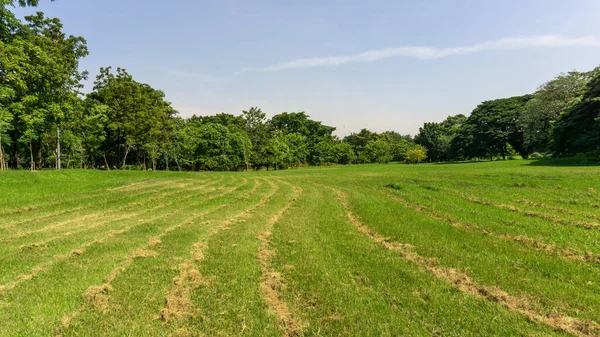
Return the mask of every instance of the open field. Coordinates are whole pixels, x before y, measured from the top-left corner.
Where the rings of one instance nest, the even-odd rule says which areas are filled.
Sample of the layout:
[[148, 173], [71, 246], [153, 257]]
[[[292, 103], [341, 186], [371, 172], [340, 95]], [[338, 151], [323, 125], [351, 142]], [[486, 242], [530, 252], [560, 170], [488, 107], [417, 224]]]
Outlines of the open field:
[[440, 165], [369, 165], [242, 173], [184, 173], [93, 171], [2, 172], [0, 178], [0, 336], [399, 336], [600, 336], [600, 167], [541, 166], [529, 161], [505, 162]]

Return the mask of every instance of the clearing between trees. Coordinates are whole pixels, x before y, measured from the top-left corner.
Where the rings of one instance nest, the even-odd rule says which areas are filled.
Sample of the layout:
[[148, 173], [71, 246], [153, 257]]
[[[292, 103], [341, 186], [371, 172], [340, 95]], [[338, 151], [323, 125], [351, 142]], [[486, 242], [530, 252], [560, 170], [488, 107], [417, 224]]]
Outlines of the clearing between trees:
[[46, 171], [34, 172], [12, 171], [0, 173], [0, 271], [0, 336], [113, 336], [117, 335], [230, 336], [383, 336], [493, 336], [600, 336], [600, 167], [543, 166], [544, 161], [515, 161], [438, 165], [368, 165], [308, 168], [270, 172], [214, 172]]

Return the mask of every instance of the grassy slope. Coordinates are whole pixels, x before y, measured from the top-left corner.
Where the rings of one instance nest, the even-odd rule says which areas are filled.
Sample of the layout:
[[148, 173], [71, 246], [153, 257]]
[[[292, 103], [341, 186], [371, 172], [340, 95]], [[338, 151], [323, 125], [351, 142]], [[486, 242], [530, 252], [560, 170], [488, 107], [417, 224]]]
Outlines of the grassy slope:
[[201, 335], [212, 336], [343, 335], [347, 336], [416, 335], [472, 336], [487, 335], [597, 335], [600, 318], [600, 226], [600, 168], [535, 166], [526, 161], [444, 165], [370, 165], [246, 173], [170, 173], [75, 171], [52, 172], [9, 172], [0, 174], [3, 193], [0, 197], [0, 255], [0, 336], [93, 335]]

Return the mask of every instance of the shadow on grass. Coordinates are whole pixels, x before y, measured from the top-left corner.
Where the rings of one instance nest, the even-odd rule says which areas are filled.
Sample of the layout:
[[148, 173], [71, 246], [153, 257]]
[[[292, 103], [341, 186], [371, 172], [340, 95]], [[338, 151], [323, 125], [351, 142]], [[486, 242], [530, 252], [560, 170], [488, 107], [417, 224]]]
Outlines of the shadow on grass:
[[[600, 166], [600, 157], [592, 155], [580, 155], [566, 158], [554, 158], [548, 157], [532, 159], [514, 159], [517, 161], [524, 162], [520, 165], [529, 166], [561, 166], [565, 167], [590, 166]], [[446, 165], [469, 164], [483, 163], [502, 162], [511, 161], [507, 160], [496, 159], [492, 161], [488, 160], [458, 161], [452, 162], [442, 162], [430, 163], [434, 165]]]
[[596, 156], [584, 155], [579, 155], [574, 157], [562, 158], [550, 158], [532, 159], [528, 159], [529, 163], [525, 165], [534, 166], [549, 166], [566, 167], [570, 166], [574, 167], [581, 166], [600, 166], [600, 158]]
[[431, 164], [438, 165], [448, 165], [463, 164], [467, 164], [486, 163], [490, 163], [490, 161], [481, 160], [477, 161], [462, 161], [444, 162], [436, 162]]

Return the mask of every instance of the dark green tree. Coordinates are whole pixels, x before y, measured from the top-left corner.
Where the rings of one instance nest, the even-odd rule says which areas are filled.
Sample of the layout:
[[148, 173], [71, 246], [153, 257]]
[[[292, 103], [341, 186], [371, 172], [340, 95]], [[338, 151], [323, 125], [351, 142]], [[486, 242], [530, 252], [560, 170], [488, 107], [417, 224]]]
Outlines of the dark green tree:
[[508, 147], [509, 143], [519, 154], [526, 158], [530, 152], [530, 149], [524, 142], [523, 130], [519, 128], [518, 117], [523, 110], [526, 103], [531, 99], [532, 95], [519, 96], [483, 102], [474, 110], [465, 123], [465, 129], [469, 134], [461, 134], [461, 138], [467, 148], [463, 149], [467, 158], [488, 158], [492, 159], [496, 156], [502, 156], [504, 159], [508, 153]]
[[534, 151], [543, 152], [547, 151], [551, 140], [553, 126], [556, 121], [561, 115], [566, 107], [583, 95], [587, 84], [590, 78], [590, 73], [570, 72], [565, 74], [561, 74], [552, 80], [540, 86], [531, 99], [525, 106], [519, 118], [520, 127], [523, 129], [525, 145], [533, 149]]
[[553, 133], [553, 140], [551, 147], [554, 154], [560, 156], [591, 152], [600, 150], [600, 66], [592, 72], [592, 78], [586, 86], [585, 92], [581, 98], [576, 100], [569, 105], [556, 123]]

